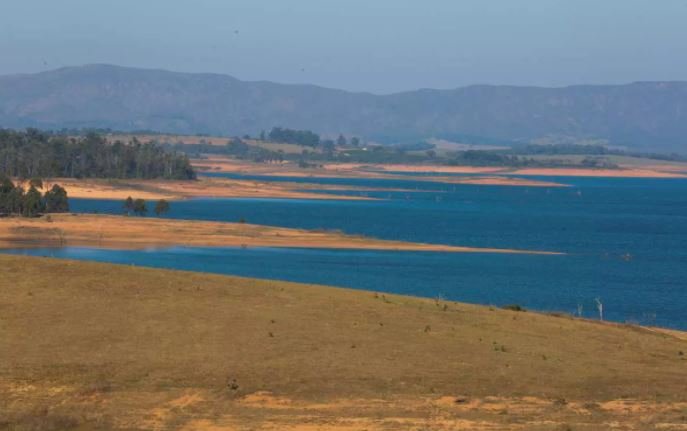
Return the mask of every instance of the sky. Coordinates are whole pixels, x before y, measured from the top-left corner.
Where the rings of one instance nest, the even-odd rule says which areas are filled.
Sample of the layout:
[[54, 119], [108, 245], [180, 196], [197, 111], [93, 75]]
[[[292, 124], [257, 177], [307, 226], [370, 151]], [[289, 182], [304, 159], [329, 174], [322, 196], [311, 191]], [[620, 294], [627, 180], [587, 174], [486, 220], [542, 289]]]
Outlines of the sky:
[[607, 84], [654, 80], [687, 80], [687, 0], [101, 0], [0, 0], [0, 74], [39, 72], [66, 66], [100, 63], [188, 72], [207, 72], [228, 74], [244, 80], [266, 80], [285, 83], [306, 83], [342, 89], [383, 94], [422, 88], [452, 88], [474, 84], [561, 86], [577, 84]]

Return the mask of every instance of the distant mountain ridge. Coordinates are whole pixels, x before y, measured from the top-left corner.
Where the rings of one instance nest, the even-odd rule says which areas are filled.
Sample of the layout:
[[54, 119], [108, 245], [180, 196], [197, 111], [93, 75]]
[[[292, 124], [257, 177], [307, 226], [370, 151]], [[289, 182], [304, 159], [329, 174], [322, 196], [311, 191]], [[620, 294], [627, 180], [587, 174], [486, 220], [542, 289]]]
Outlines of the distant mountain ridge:
[[385, 95], [350, 92], [314, 86], [242, 81], [227, 75], [181, 73], [158, 70], [129, 68], [107, 65], [88, 65], [32, 74], [0, 76], [0, 127], [35, 127], [52, 129], [97, 127], [121, 130], [152, 130], [171, 133], [200, 133], [230, 135], [254, 134], [275, 126], [309, 129], [324, 134], [350, 134], [384, 142], [409, 142], [433, 137], [475, 143], [503, 143], [526, 142], [549, 137], [569, 139], [600, 139], [612, 144], [647, 151], [687, 153], [687, 82], [641, 82], [623, 85], [590, 85], [550, 88], [482, 85], [448, 90], [421, 90]]

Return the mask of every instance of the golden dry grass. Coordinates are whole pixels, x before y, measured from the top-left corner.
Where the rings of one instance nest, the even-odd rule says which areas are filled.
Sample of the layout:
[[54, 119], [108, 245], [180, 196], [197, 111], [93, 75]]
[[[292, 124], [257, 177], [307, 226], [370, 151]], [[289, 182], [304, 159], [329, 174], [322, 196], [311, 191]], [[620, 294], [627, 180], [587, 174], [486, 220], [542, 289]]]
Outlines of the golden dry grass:
[[[457, 166], [427, 165], [387, 164], [331, 163], [316, 169], [303, 169], [291, 163], [260, 164], [220, 157], [212, 157], [205, 159], [195, 159], [191, 161], [195, 167], [205, 171], [260, 175], [273, 175], [289, 177], [320, 177], [408, 179], [408, 176], [394, 175], [394, 173], [424, 173], [436, 175], [413, 177], [413, 180], [484, 185], [535, 186], [549, 187], [565, 185], [541, 180], [516, 178], [510, 175], [556, 176], [666, 178], [687, 178], [687, 164], [655, 161], [651, 163], [638, 164], [634, 159], [625, 163], [619, 160], [619, 169], [571, 168], [524, 168]], [[474, 174], [480, 176], [455, 178], [440, 175], [440, 174]]]
[[504, 249], [466, 247], [382, 240], [368, 237], [348, 235], [334, 231], [317, 231], [235, 223], [103, 215], [79, 214], [53, 214], [38, 218], [28, 218], [16, 217], [0, 218], [0, 248], [43, 246], [84, 246], [126, 249], [173, 246], [230, 247], [295, 247], [395, 250], [458, 252], [519, 253], [538, 254], [557, 254], [552, 252]]
[[0, 335], [0, 429], [19, 430], [114, 429], [137, 430], [461, 430], [530, 430], [683, 429], [687, 415], [685, 339], [638, 327], [600, 323], [442, 301], [315, 286], [221, 276], [39, 258], [0, 256]]
[[485, 185], [498, 186], [518, 186], [541, 187], [569, 187], [569, 185], [550, 181], [545, 181], [522, 178], [517, 178], [505, 176], [498, 176], [494, 175], [492, 176], [464, 177], [462, 176], [422, 176], [419, 180], [454, 184]]
[[574, 168], [525, 168], [512, 171], [511, 173], [519, 175], [550, 176], [596, 177], [642, 178], [687, 178], [687, 174], [676, 171], [669, 166], [661, 167], [659, 164], [651, 168], [620, 167], [620, 169], [596, 169]]
[[370, 199], [363, 196], [347, 196], [318, 193], [308, 190], [345, 190], [368, 191], [373, 189], [360, 188], [344, 186], [246, 180], [240, 180], [220, 178], [201, 178], [197, 180], [176, 181], [172, 180], [119, 180], [59, 178], [46, 180], [47, 187], [54, 183], [59, 184], [67, 190], [68, 196], [73, 198], [100, 199], [116, 199], [123, 200], [128, 197], [152, 200], [156, 199], [177, 200], [198, 197], [237, 198], [282, 198], [305, 199], [330, 199], [361, 200]]
[[[440, 173], [477, 173], [499, 175], [565, 176], [620, 177], [655, 178], [687, 178], [687, 170], [684, 165], [667, 162], [654, 161], [654, 164], [639, 166], [635, 164], [627, 164], [619, 163], [619, 169], [575, 168], [527, 168], [517, 169], [506, 167], [488, 167], [454, 166], [410, 165], [371, 165], [366, 168], [382, 171]], [[336, 164], [331, 168], [336, 169]]]
[[[475, 167], [462, 167], [418, 165], [370, 165], [350, 163], [327, 164], [320, 168], [301, 168], [291, 163], [253, 163], [221, 157], [213, 157], [205, 159], [196, 159], [192, 161], [194, 166], [202, 171], [257, 175], [291, 177], [309, 177], [316, 178], [320, 177], [390, 179], [409, 180], [407, 176], [393, 174], [393, 172], [417, 172], [432, 173], [438, 175], [413, 177], [413, 181], [427, 181], [460, 184], [495, 186], [565, 187], [565, 184], [531, 179], [516, 178], [504, 175], [497, 175], [483, 176], [483, 174], [496, 174], [507, 173], [501, 168]], [[472, 177], [452, 177], [439, 175], [448, 173], [468, 173], [481, 175]]]

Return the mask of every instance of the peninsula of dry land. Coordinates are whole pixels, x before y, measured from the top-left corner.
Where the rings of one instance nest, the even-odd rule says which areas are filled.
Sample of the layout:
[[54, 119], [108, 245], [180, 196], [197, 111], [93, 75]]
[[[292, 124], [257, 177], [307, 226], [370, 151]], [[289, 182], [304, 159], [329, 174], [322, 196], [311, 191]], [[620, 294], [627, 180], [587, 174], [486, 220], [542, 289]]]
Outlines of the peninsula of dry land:
[[259, 175], [272, 175], [288, 177], [338, 177], [408, 179], [407, 175], [396, 174], [419, 173], [428, 175], [411, 177], [416, 180], [438, 181], [443, 182], [447, 181], [447, 174], [462, 174], [466, 176], [454, 177], [449, 182], [460, 182], [487, 185], [541, 186], [546, 187], [565, 185], [532, 178], [523, 178], [519, 176], [544, 176], [625, 177], [648, 178], [687, 178], [687, 163], [650, 161], [646, 160], [621, 159], [617, 169], [560, 167], [552, 168], [523, 168], [429, 165], [337, 163], [326, 163], [318, 168], [301, 168], [291, 163], [254, 163], [222, 157], [211, 157], [192, 160], [193, 165], [201, 172], [217, 172]]
[[155, 199], [178, 200], [203, 197], [228, 198], [273, 198], [365, 200], [370, 198], [358, 195], [335, 195], [315, 192], [315, 190], [350, 191], [373, 191], [377, 189], [333, 185], [311, 184], [215, 178], [201, 178], [197, 180], [149, 180], [123, 179], [119, 180], [93, 179], [79, 179], [62, 178], [47, 180], [46, 184], [57, 183], [64, 187], [71, 198], [99, 199], [114, 199], [123, 200], [130, 196], [143, 199]]
[[218, 222], [85, 214], [52, 214], [38, 218], [7, 217], [0, 219], [0, 248], [34, 247], [41, 246], [83, 246], [122, 249], [137, 249], [155, 247], [186, 246], [205, 247], [293, 247], [426, 251], [547, 254], [558, 254], [552, 252], [489, 248], [467, 247], [383, 240], [368, 237], [349, 235], [335, 231], [317, 231], [237, 223]]

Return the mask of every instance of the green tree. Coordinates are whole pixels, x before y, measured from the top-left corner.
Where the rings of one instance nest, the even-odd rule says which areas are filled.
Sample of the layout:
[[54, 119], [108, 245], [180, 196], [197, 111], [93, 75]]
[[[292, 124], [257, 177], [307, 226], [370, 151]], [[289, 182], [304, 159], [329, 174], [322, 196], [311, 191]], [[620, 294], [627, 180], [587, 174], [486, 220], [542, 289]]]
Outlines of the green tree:
[[315, 147], [320, 143], [320, 136], [308, 130], [299, 130], [287, 129], [279, 127], [274, 127], [269, 134], [269, 139], [274, 142], [279, 143], [289, 143], [306, 146]]
[[35, 217], [39, 215], [45, 211], [45, 204], [42, 197], [41, 193], [33, 186], [31, 186], [28, 191], [23, 198], [23, 203], [21, 212], [24, 217]]
[[7, 177], [0, 175], [0, 215], [8, 215], [12, 213], [10, 201], [15, 187], [13, 182]]
[[20, 187], [14, 187], [8, 194], [6, 204], [7, 214], [21, 214], [23, 209], [24, 201], [24, 190]]
[[333, 154], [335, 150], [335, 145], [334, 141], [327, 139], [328, 140], [323, 140], [321, 143], [321, 147], [323, 151], [327, 156], [327, 157], [331, 157]]
[[141, 199], [135, 199], [133, 203], [133, 211], [136, 215], [141, 216], [145, 216], [148, 211], [145, 200]]
[[351, 145], [355, 147], [358, 147], [360, 144], [360, 139], [358, 137], [355, 137], [351, 138]]
[[337, 139], [336, 144], [338, 147], [342, 147], [346, 146], [347, 142], [346, 138], [345, 138], [341, 133]]
[[11, 180], [11, 179], [7, 177], [0, 174], [0, 194], [4, 194], [8, 193], [14, 189], [14, 184]]
[[158, 217], [165, 214], [169, 212], [170, 208], [170, 204], [164, 199], [160, 199], [156, 204], [154, 210], [155, 213]]
[[55, 184], [51, 189], [46, 192], [44, 197], [45, 207], [45, 213], [58, 213], [69, 212], [69, 205], [67, 193], [65, 189], [59, 185]]
[[149, 178], [194, 179], [195, 174], [186, 155], [170, 151], [155, 143], [142, 143], [134, 138], [126, 143], [118, 141], [111, 144], [104, 136], [92, 133], [76, 137], [43, 132], [33, 129], [25, 131], [16, 131], [0, 129], [0, 173], [10, 177], [31, 178], [29, 183], [39, 190], [43, 188], [40, 178], [47, 177], [100, 178]]
[[131, 215], [131, 214], [134, 210], [134, 201], [131, 196], [128, 196], [124, 202], [123, 207], [124, 210], [127, 215]]

